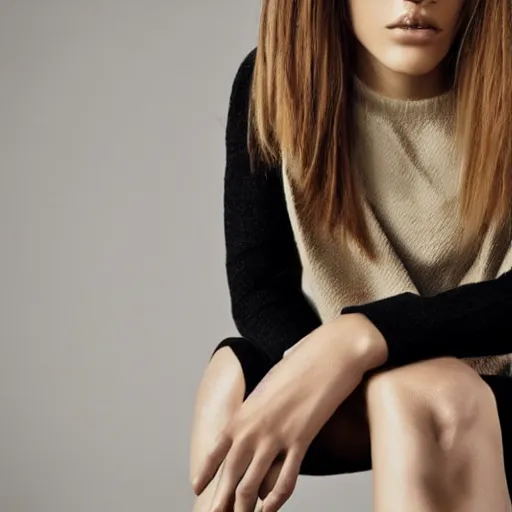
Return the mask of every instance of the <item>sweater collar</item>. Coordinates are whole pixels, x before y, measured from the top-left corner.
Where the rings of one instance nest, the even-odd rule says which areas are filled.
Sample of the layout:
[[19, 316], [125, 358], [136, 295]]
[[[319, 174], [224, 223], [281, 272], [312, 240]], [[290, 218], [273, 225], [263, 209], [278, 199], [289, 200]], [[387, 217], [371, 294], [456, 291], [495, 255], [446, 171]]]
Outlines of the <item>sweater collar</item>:
[[376, 113], [384, 114], [391, 117], [396, 116], [416, 120], [427, 117], [450, 116], [453, 114], [454, 99], [454, 91], [450, 90], [439, 95], [430, 98], [415, 100], [391, 98], [375, 91], [365, 84], [356, 76], [354, 76], [354, 91], [356, 104], [363, 107], [367, 110]]

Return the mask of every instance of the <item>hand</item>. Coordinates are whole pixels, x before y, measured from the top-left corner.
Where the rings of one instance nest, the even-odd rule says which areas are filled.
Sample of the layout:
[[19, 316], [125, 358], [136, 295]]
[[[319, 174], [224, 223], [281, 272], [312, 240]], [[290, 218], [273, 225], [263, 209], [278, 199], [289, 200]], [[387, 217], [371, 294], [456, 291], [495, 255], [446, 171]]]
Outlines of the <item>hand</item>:
[[378, 340], [378, 332], [363, 315], [344, 315], [318, 328], [302, 340], [287, 357], [273, 367], [239, 409], [231, 422], [220, 437], [216, 446], [198, 476], [196, 492], [207, 486], [223, 462], [222, 470], [211, 508], [211, 512], [231, 512], [233, 500], [235, 512], [253, 512], [261, 484], [271, 465], [278, 459], [283, 461], [282, 468], [274, 488], [264, 500], [263, 507], [264, 512], [277, 511], [290, 496], [294, 489], [304, 455], [311, 442], [338, 407], [354, 390], [361, 381], [364, 374], [382, 355], [382, 338], [379, 344], [369, 343], [370, 338]]

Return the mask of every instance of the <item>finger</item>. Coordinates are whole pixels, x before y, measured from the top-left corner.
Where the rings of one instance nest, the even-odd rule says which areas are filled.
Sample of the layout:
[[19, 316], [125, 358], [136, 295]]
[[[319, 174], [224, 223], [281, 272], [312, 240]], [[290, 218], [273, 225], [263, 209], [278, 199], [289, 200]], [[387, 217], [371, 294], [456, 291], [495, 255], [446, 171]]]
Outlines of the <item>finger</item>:
[[211, 512], [231, 512], [229, 505], [232, 501], [235, 495], [235, 491], [238, 484], [244, 475], [252, 460], [254, 453], [252, 447], [250, 449], [248, 442], [241, 441], [232, 446], [225, 460], [212, 503]]
[[262, 512], [277, 512], [291, 496], [295, 488], [301, 465], [304, 455], [304, 451], [297, 448], [292, 448], [287, 454], [282, 468], [276, 483], [272, 490], [263, 502]]
[[273, 463], [270, 468], [267, 472], [260, 486], [259, 493], [259, 497], [263, 500], [267, 497], [274, 487], [276, 483], [284, 463], [284, 457], [282, 458], [278, 457]]
[[[213, 490], [209, 498], [209, 507], [204, 512], [210, 512], [213, 508], [213, 504], [217, 490], [219, 482], [222, 476], [223, 471], [225, 466], [225, 461], [220, 467], [215, 478], [212, 481], [213, 486]], [[228, 504], [227, 509], [230, 512], [232, 512], [234, 509], [235, 500], [233, 495], [233, 497]]]
[[218, 470], [228, 453], [232, 442], [230, 436], [222, 433], [210, 452], [207, 456], [196, 477], [193, 483], [194, 492], [198, 495], [202, 493], [215, 476]]
[[240, 481], [236, 489], [235, 497], [235, 505], [234, 512], [253, 512], [255, 508], [258, 498], [258, 492], [264, 478], [271, 466], [276, 455], [276, 449], [270, 445], [266, 447], [259, 449], [257, 453], [254, 457], [243, 477]]

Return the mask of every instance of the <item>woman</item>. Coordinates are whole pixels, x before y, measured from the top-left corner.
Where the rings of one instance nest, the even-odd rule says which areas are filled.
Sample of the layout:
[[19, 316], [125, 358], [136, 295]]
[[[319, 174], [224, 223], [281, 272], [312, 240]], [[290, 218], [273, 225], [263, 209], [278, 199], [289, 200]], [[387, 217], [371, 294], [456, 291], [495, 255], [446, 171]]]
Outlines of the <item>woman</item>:
[[258, 49], [250, 53], [239, 68], [232, 90], [226, 137], [225, 224], [228, 275], [234, 319], [242, 337], [227, 339], [217, 347], [199, 388], [192, 440], [191, 469], [197, 511], [253, 511], [259, 495], [265, 512], [277, 511], [292, 493], [298, 474], [334, 474], [373, 469], [375, 511], [511, 511], [509, 488], [512, 484], [512, 413], [507, 405], [510, 380], [512, 269], [510, 218], [512, 154], [512, 8], [510, 0], [264, 0]]

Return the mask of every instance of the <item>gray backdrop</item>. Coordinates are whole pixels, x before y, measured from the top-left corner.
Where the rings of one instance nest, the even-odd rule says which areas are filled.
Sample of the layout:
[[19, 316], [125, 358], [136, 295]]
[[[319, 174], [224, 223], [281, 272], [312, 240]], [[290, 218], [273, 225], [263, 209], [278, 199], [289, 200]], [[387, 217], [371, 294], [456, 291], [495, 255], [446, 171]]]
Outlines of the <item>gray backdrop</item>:
[[[228, 292], [223, 268], [222, 195], [225, 121], [231, 82], [242, 58], [256, 43], [259, 1], [95, 0], [1, 0], [0, 21], [0, 269], [0, 511], [5, 512], [190, 512], [193, 500], [188, 481], [188, 448], [194, 393], [212, 348], [223, 337], [235, 334], [229, 311]], [[370, 472], [362, 474], [321, 479], [302, 477], [287, 511], [370, 511], [371, 505]]]

